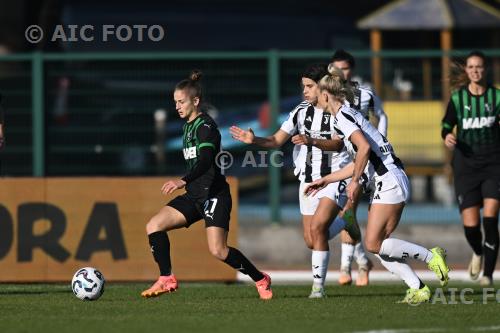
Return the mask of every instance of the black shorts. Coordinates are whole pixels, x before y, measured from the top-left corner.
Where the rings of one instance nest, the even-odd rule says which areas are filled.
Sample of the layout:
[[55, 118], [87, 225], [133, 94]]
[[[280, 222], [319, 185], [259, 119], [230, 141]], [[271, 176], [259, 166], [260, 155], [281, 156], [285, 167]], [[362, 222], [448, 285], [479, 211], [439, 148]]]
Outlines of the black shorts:
[[167, 205], [182, 213], [186, 219], [187, 223], [186, 228], [203, 218], [205, 221], [205, 227], [210, 227], [214, 226], [222, 228], [228, 231], [229, 229], [230, 215], [232, 207], [232, 200], [229, 191], [224, 191], [204, 201], [191, 198], [187, 193], [176, 197], [167, 204]]
[[495, 160], [489, 161], [478, 158], [469, 158], [464, 156], [459, 150], [455, 150], [452, 163], [454, 172], [454, 181], [456, 198], [461, 212], [465, 208], [476, 206], [483, 207], [483, 199], [490, 198], [500, 200], [500, 161]]

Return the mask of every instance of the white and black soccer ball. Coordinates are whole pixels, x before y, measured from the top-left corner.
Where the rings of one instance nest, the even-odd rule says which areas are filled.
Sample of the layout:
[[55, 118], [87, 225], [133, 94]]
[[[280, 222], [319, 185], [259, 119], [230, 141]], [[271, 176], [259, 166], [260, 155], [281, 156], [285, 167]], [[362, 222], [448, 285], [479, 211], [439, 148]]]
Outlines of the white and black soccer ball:
[[91, 267], [85, 267], [78, 270], [73, 276], [71, 284], [72, 290], [76, 297], [82, 300], [96, 300], [101, 297], [104, 291], [105, 280], [103, 275], [100, 271], [95, 268]]

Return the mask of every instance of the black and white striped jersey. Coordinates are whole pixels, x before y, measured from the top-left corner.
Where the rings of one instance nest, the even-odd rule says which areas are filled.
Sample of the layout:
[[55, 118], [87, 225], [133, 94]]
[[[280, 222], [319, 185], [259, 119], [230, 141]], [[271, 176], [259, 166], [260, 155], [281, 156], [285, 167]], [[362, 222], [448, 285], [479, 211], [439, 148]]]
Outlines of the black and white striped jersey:
[[[294, 167], [295, 165], [294, 174], [302, 181], [308, 183], [327, 175], [343, 167], [351, 161], [350, 157], [345, 148], [340, 152], [323, 151], [316, 147], [303, 145], [295, 145], [293, 152]], [[335, 134], [332, 120], [333, 116], [319, 108], [315, 107], [308, 102], [304, 101], [291, 111], [287, 120], [282, 124], [281, 129], [290, 135], [305, 134], [310, 137], [318, 139], [331, 139], [333, 134]]]
[[366, 119], [369, 119], [369, 114], [373, 113], [378, 120], [378, 130], [382, 135], [387, 136], [387, 117], [382, 107], [382, 104], [380, 98], [374, 94], [370, 88], [359, 85], [357, 82], [353, 82], [354, 88], [354, 102], [352, 106], [347, 101], [346, 104], [353, 108], [357, 111], [361, 113]]
[[[343, 139], [347, 146], [352, 143], [347, 142], [354, 131], [359, 130], [363, 133], [371, 148], [369, 156], [369, 162], [373, 167], [373, 169], [378, 176], [383, 175], [389, 170], [397, 168], [403, 168], [401, 161], [395, 156], [393, 148], [385, 136], [380, 133], [362, 114], [351, 108], [345, 105], [344, 104], [334, 118], [334, 127], [339, 137]], [[356, 146], [352, 144], [353, 150], [357, 150]]]

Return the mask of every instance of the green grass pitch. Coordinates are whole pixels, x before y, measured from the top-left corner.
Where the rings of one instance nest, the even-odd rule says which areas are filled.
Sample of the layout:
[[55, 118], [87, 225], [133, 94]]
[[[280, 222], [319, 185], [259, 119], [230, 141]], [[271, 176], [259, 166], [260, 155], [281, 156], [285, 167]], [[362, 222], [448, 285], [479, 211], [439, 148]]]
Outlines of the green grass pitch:
[[[69, 285], [55, 284], [0, 284], [0, 332], [209, 332], [251, 332], [255, 333], [270, 332], [282, 333], [299, 332], [472, 332], [487, 332], [500, 331], [500, 304], [494, 296], [489, 298], [487, 304], [483, 304], [483, 290], [476, 286], [468, 285], [451, 285], [458, 288], [475, 288], [466, 295], [466, 300], [473, 304], [462, 304], [457, 296], [458, 304], [442, 304], [442, 301], [414, 306], [396, 303], [406, 293], [403, 284], [382, 284], [361, 288], [352, 287], [327, 286], [328, 299], [307, 299], [310, 289], [310, 285], [273, 285], [275, 299], [268, 301], [259, 300], [254, 286], [242, 284], [182, 284], [177, 292], [152, 299], [143, 299], [138, 295], [149, 284], [141, 283], [128, 284], [107, 284], [104, 295], [97, 301], [81, 301], [72, 294]], [[450, 302], [449, 292], [446, 302]]]

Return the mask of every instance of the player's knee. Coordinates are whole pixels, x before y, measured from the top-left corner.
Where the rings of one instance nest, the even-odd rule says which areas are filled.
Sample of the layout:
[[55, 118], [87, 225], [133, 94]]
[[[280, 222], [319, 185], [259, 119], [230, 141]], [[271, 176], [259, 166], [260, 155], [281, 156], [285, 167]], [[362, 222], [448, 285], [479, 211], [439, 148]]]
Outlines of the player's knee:
[[375, 240], [365, 239], [365, 243], [364, 245], [366, 250], [370, 252], [370, 253], [377, 254], [380, 252], [381, 244], [379, 241]]
[[312, 238], [318, 237], [323, 233], [326, 231], [324, 226], [319, 223], [311, 223], [310, 229], [311, 237]]
[[227, 247], [219, 246], [212, 246], [214, 247], [209, 247], [209, 251], [211, 255], [220, 260], [223, 261], [227, 258], [228, 250], [228, 248]]
[[150, 219], [146, 225], [146, 230], [147, 234], [150, 234], [159, 231], [164, 231], [162, 230], [161, 229], [161, 220], [157, 214]]
[[305, 235], [304, 233], [304, 239], [306, 246], [310, 249], [314, 248], [313, 247], [313, 243], [312, 239], [310, 235]]

